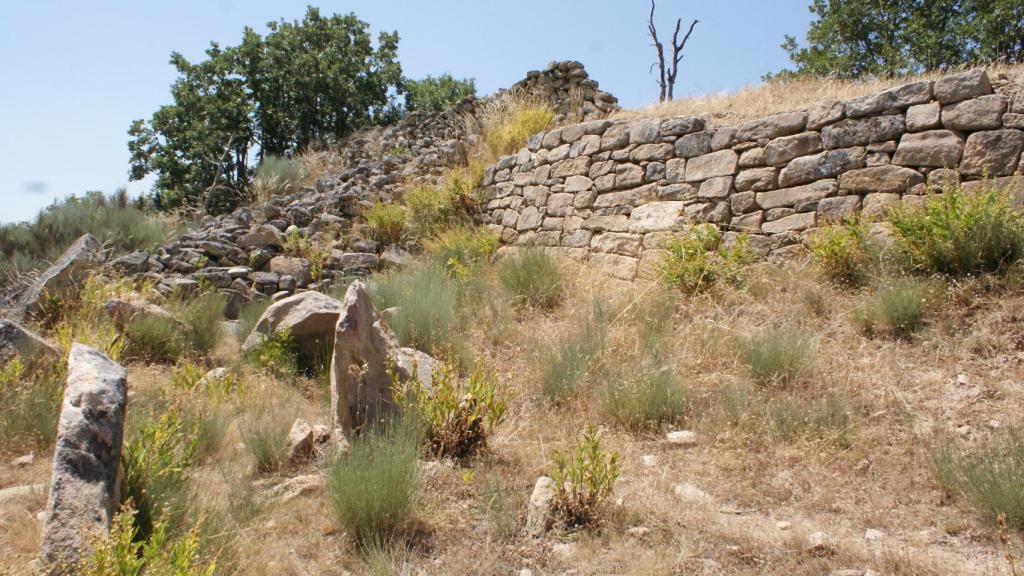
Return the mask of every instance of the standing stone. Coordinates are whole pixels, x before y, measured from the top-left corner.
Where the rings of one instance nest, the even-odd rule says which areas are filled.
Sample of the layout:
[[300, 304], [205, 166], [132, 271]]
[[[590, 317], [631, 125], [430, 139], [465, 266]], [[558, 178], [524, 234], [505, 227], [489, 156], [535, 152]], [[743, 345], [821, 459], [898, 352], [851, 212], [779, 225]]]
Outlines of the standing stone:
[[1004, 130], [983, 131], [972, 133], [967, 139], [960, 168], [961, 174], [970, 175], [1007, 176], [1014, 172], [1024, 144], [1024, 132], [1008, 129]]
[[[371, 304], [370, 298], [362, 281], [357, 280], [348, 287], [336, 325], [331, 370], [331, 405], [332, 429], [341, 431], [348, 438], [365, 427], [379, 423], [391, 406], [392, 373], [399, 381], [407, 381], [413, 374], [396, 337]], [[417, 367], [424, 362], [416, 362]]]
[[60, 257], [57, 261], [40, 275], [23, 293], [9, 314], [10, 319], [19, 322], [39, 311], [46, 297], [62, 298], [81, 284], [92, 270], [100, 266], [104, 260], [102, 245], [99, 240], [90, 234], [85, 234], [76, 240]]
[[49, 498], [42, 533], [41, 556], [49, 574], [73, 574], [80, 559], [89, 555], [92, 541], [107, 531], [118, 503], [117, 478], [123, 437], [126, 402], [126, 371], [97, 350], [75, 343], [72, 347], [68, 362], [68, 376], [59, 422]]
[[545, 476], [539, 476], [536, 481], [530, 497], [528, 509], [526, 527], [528, 534], [535, 537], [544, 534], [553, 524], [552, 504], [555, 490], [555, 483], [552, 478]]

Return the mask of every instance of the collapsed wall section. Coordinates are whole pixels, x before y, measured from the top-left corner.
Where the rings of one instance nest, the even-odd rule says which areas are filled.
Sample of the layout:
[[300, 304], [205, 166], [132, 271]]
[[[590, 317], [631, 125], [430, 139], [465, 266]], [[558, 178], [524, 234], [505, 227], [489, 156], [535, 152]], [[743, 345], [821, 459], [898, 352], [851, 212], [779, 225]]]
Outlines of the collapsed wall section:
[[932, 81], [919, 81], [848, 101], [824, 101], [802, 111], [773, 115], [732, 128], [706, 129], [703, 119], [692, 117], [654, 118], [626, 121], [594, 120], [535, 134], [518, 154], [502, 158], [484, 174], [485, 200], [479, 217], [508, 244], [559, 247], [575, 258], [588, 260], [615, 276], [627, 279], [651, 274], [666, 240], [688, 223], [713, 223], [732, 234], [749, 233], [753, 249], [762, 254], [792, 250], [817, 226], [861, 212], [878, 217], [893, 203], [920, 203], [928, 191], [940, 190], [947, 179], [979, 180], [985, 175], [1011, 181], [1008, 177], [1024, 170], [1020, 154], [1024, 144], [1024, 90], [995, 92], [985, 70], [978, 69]]

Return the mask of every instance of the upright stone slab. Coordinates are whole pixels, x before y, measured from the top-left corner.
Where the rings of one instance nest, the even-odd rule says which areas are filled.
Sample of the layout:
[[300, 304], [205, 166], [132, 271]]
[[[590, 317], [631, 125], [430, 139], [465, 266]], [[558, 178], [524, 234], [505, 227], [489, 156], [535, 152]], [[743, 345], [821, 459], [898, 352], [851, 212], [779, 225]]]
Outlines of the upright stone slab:
[[101, 242], [90, 234], [85, 234], [74, 242], [55, 263], [42, 273], [23, 293], [9, 315], [11, 319], [20, 322], [39, 311], [44, 298], [48, 296], [60, 298], [84, 281], [89, 272], [103, 263], [104, 257]]
[[0, 368], [17, 355], [25, 361], [32, 362], [57, 362], [61, 356], [58, 349], [37, 334], [12, 321], [0, 319]]
[[118, 503], [118, 468], [123, 438], [126, 403], [126, 371], [97, 350], [75, 343], [72, 347], [68, 362], [68, 376], [59, 423], [48, 504], [42, 531], [41, 557], [48, 574], [74, 574], [77, 561], [90, 553], [92, 539], [107, 531]]

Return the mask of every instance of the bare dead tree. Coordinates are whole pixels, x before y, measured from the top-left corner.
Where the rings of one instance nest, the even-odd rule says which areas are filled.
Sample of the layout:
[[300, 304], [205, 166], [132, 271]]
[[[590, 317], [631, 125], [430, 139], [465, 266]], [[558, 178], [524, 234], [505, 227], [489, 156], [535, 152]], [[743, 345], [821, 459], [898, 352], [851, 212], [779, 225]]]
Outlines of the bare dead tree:
[[690, 24], [688, 30], [680, 43], [678, 36], [681, 30], [681, 19], [677, 19], [676, 25], [672, 38], [672, 53], [670, 65], [666, 68], [664, 45], [658, 38], [654, 21], [655, 1], [651, 0], [651, 7], [648, 24], [648, 30], [657, 53], [657, 62], [650, 67], [657, 65], [659, 70], [658, 84], [660, 89], [659, 98], [659, 103], [668, 100], [673, 100], [674, 85], [678, 75], [678, 68], [683, 56], [683, 50], [695, 26], [700, 20], [694, 19]]

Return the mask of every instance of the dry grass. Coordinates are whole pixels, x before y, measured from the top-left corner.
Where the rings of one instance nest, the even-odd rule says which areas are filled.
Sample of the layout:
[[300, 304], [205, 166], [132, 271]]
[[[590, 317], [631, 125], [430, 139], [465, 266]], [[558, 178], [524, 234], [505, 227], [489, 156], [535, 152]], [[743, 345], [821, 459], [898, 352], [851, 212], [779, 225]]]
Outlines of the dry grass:
[[[511, 325], [498, 336], [486, 322], [473, 323], [461, 333], [474, 357], [496, 373], [498, 390], [509, 402], [506, 421], [496, 429], [486, 451], [463, 463], [425, 462], [418, 465], [423, 494], [402, 548], [373, 555], [395, 569], [427, 574], [509, 574], [528, 567], [536, 574], [557, 574], [575, 568], [579, 574], [821, 574], [843, 568], [872, 569], [883, 574], [1005, 574], [1008, 570], [990, 523], [965, 501], [944, 499], [928, 467], [927, 440], [941, 432], [961, 435], [966, 443], [987, 437], [992, 420], [1005, 427], [1019, 424], [1024, 368], [1019, 361], [1024, 296], [979, 282], [952, 289], [932, 322], [911, 341], [863, 337], [852, 318], [866, 295], [858, 290], [831, 286], [807, 264], [755, 265], [747, 284], [693, 297], [611, 279], [564, 261], [565, 300], [549, 312], [530, 309], [501, 320]], [[312, 422], [326, 422], [322, 387], [304, 379], [276, 380], [239, 365], [244, 394], [220, 404], [226, 423], [221, 441], [190, 472], [200, 509], [212, 521], [204, 539], [220, 554], [224, 573], [280, 575], [368, 573], [368, 557], [333, 521], [323, 489], [287, 501], [258, 502], [266, 487], [294, 475], [323, 473], [317, 464], [261, 476], [244, 445], [243, 423], [254, 417], [267, 390], [288, 389], [276, 399]], [[587, 424], [602, 422], [601, 387], [615, 366], [628, 366], [642, 358], [655, 359], [685, 385], [692, 400], [679, 425], [698, 433], [698, 445], [687, 450], [670, 446], [655, 432], [613, 426], [603, 431], [604, 448], [621, 456], [622, 474], [611, 497], [609, 511], [594, 528], [530, 539], [522, 531], [525, 503], [536, 476], [551, 473], [551, 461]], [[811, 406], [827, 392], [843, 398], [846, 424], [801, 432], [801, 418], [788, 420], [800, 433], [775, 435], [764, 412], [748, 411], [737, 422], [723, 416], [729, 392], [753, 387], [740, 345], [746, 337], [783, 328], [814, 336], [814, 372], [787, 389], [758, 389], [767, 405]], [[538, 400], [538, 351], [548, 349], [590, 315], [595, 297], [606, 304], [609, 330], [597, 363], [565, 406], [547, 406]], [[37, 550], [39, 499], [0, 505], [0, 565], [20, 574]], [[170, 367], [129, 365], [133, 411], [210, 402], [195, 392], [169, 391]], [[30, 468], [0, 470], [0, 487], [47, 481], [49, 454], [39, 454]], [[690, 483], [709, 495], [706, 501], [687, 501], [674, 493], [680, 483]], [[820, 553], [805, 550], [810, 533], [825, 532], [831, 547]], [[213, 362], [235, 361], [237, 343], [224, 341], [215, 350]], [[885, 533], [879, 542], [864, 539], [868, 527]]]
[[[656, 104], [635, 110], [624, 110], [614, 114], [613, 118], [626, 120], [652, 117], [697, 116], [705, 118], [709, 127], [737, 126], [742, 123], [772, 114], [805, 109], [817, 102], [830, 99], [847, 100], [876, 93], [883, 90], [920, 79], [935, 79], [945, 75], [937, 72], [905, 78], [867, 80], [801, 79], [786, 81], [777, 80], [743, 88], [735, 92], [726, 92]], [[1024, 65], [995, 65], [988, 68], [990, 77], [995, 81], [1002, 75], [1020, 80], [1024, 77]]]

